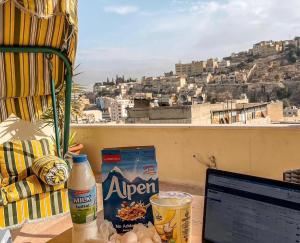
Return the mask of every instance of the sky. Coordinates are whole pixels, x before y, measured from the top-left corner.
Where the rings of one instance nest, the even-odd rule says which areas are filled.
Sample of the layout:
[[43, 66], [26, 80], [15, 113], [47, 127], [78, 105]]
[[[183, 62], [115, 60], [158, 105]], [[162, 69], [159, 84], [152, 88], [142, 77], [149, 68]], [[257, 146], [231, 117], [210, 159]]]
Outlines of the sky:
[[300, 34], [300, 0], [168, 0], [79, 0], [78, 12], [79, 16], [79, 38], [77, 56], [78, 71], [82, 72], [75, 81], [91, 89], [94, 83], [106, 81], [107, 77], [111, 78], [117, 75], [126, 77], [139, 78], [143, 76], [157, 76], [174, 69], [175, 63], [180, 62], [189, 62], [193, 60], [204, 60], [211, 57], [221, 58], [235, 52], [247, 50], [255, 43], [264, 40], [278, 40], [291, 39]]

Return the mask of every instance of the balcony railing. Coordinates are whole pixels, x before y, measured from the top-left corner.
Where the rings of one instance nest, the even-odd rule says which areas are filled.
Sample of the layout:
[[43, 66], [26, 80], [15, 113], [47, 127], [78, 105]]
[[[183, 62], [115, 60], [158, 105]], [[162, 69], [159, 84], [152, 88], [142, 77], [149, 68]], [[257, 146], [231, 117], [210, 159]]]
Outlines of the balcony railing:
[[76, 125], [72, 126], [72, 130], [77, 132], [77, 140], [84, 144], [84, 150], [88, 155], [93, 168], [96, 173], [101, 173], [101, 161], [100, 152], [102, 148], [107, 147], [154, 145], [156, 149], [160, 180], [167, 182], [203, 186], [205, 182], [205, 171], [208, 166], [216, 167], [220, 169], [276, 179], [282, 179], [283, 172], [290, 169], [300, 168], [300, 126], [275, 125], [267, 126], [207, 126], [175, 125], [106, 125]]

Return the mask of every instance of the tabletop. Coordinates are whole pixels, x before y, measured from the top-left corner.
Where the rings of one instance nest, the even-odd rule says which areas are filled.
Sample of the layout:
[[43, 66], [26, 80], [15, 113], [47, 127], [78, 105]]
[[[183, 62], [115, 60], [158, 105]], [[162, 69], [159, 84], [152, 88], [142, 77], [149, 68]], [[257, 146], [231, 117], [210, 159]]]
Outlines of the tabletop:
[[[192, 209], [192, 238], [191, 242], [194, 243], [201, 242], [202, 228], [203, 207], [204, 200], [203, 196], [193, 196]], [[69, 229], [61, 233], [61, 234], [54, 238], [47, 242], [50, 243], [61, 243], [72, 242], [72, 228], [69, 228]]]

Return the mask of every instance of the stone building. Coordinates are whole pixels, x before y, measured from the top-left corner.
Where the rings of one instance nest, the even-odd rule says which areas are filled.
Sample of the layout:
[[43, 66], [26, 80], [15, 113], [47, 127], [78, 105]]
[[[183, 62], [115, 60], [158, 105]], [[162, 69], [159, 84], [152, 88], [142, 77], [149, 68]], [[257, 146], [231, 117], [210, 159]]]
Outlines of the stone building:
[[272, 55], [274, 55], [282, 51], [283, 49], [283, 43], [281, 42], [267, 41], [263, 41], [253, 45], [253, 49], [250, 50], [253, 55], [256, 56], [266, 57]]
[[254, 125], [269, 124], [273, 122], [279, 122], [283, 120], [283, 103], [279, 101], [278, 102], [264, 103], [239, 103], [229, 104], [226, 108], [218, 110], [213, 110], [211, 113], [211, 124], [245, 124]]
[[154, 107], [132, 108], [128, 109], [128, 117], [125, 122], [127, 123], [162, 124], [190, 124], [209, 125], [211, 122], [211, 111], [212, 107], [219, 108], [223, 106], [220, 104], [213, 104], [215, 105], [207, 104], [198, 104], [196, 105], [174, 106], [158, 107]]
[[194, 62], [184, 64], [180, 63], [175, 64], [175, 69], [176, 75], [187, 75], [188, 77], [193, 76], [198, 76], [202, 74], [206, 69], [206, 65], [207, 65], [206, 61], [192, 61]]
[[211, 72], [211, 73], [215, 72], [215, 71], [219, 66], [218, 59], [215, 59], [211, 58], [207, 60], [206, 70], [207, 72]]

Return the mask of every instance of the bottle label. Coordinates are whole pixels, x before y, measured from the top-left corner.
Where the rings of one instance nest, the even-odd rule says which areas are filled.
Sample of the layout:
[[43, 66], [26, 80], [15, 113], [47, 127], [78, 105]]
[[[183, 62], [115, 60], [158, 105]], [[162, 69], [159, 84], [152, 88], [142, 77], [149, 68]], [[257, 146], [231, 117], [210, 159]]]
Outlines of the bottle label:
[[89, 190], [76, 190], [68, 189], [69, 202], [70, 206], [70, 210], [72, 221], [73, 223], [78, 224], [82, 224], [90, 222], [97, 219], [97, 200], [96, 185]]

